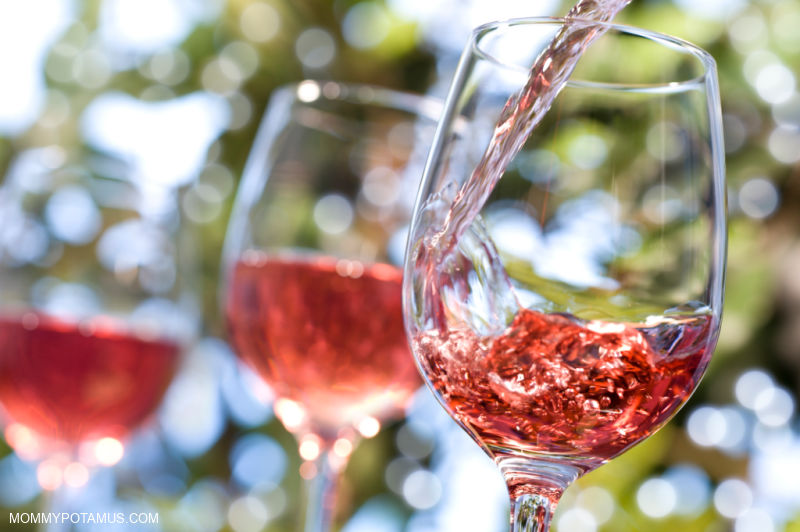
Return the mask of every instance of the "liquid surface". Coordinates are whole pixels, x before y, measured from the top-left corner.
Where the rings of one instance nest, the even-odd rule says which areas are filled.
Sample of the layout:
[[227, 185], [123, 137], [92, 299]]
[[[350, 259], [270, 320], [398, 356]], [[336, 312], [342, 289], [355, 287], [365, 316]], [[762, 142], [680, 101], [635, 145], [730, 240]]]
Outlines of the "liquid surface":
[[157, 408], [178, 365], [179, 345], [167, 341], [146, 339], [122, 331], [100, 320], [81, 324], [67, 323], [41, 314], [27, 313], [17, 317], [0, 317], [0, 401], [11, 420], [27, 427], [39, 435], [54, 440], [75, 444], [88, 438], [119, 437], [139, 425]]
[[525, 309], [520, 311], [503, 334], [492, 337], [479, 337], [469, 330], [452, 330], [446, 333], [428, 332], [415, 336], [413, 343], [427, 377], [441, 399], [456, 418], [493, 452], [519, 451], [572, 459], [588, 470], [620, 453], [664, 424], [692, 392], [703, 373], [711, 354], [711, 318], [706, 316], [666, 319], [652, 326], [595, 321], [583, 322], [566, 315], [541, 313]]
[[289, 430], [297, 432], [313, 432], [325, 438], [335, 438], [338, 430], [357, 423], [368, 415], [382, 420], [398, 413], [421, 383], [406, 340], [401, 309], [401, 269], [385, 264], [364, 265], [359, 262], [326, 257], [273, 257], [258, 255], [256, 259], [238, 262], [234, 269], [227, 304], [227, 315], [231, 339], [237, 353], [266, 380], [280, 397], [297, 403], [303, 412], [282, 420]]

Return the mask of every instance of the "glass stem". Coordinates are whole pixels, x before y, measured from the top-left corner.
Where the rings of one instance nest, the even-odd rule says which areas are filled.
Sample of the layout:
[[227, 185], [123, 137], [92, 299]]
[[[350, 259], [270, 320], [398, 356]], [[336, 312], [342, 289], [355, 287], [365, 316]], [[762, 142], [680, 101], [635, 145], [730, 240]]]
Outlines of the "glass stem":
[[333, 456], [331, 450], [327, 449], [323, 451], [315, 463], [317, 474], [306, 481], [307, 502], [304, 532], [328, 532], [332, 530], [333, 520], [335, 516], [336, 496], [337, 488], [340, 475], [346, 464], [337, 456]]
[[545, 532], [549, 531], [551, 517], [555, 507], [548, 498], [540, 495], [530, 494], [524, 494], [516, 498], [511, 498], [511, 528], [512, 532]]
[[511, 506], [511, 532], [549, 532], [552, 515], [564, 490], [583, 473], [579, 468], [566, 464], [534, 459], [515, 457], [504, 457], [497, 460], [498, 464], [507, 484]]

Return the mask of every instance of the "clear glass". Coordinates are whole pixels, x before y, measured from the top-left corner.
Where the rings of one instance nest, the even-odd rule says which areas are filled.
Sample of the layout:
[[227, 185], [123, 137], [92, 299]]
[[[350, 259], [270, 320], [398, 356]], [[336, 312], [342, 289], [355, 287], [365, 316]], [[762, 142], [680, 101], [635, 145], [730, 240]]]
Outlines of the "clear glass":
[[[463, 187], [482, 158], [505, 104], [525, 86], [530, 66], [566, 22], [555, 19], [523, 19], [490, 24], [477, 28], [462, 56], [428, 160], [415, 210], [405, 269], [404, 312], [411, 345], [426, 382], [449, 413], [496, 462], [507, 483], [511, 501], [512, 531], [545, 531], [562, 492], [578, 477], [612, 459], [661, 427], [690, 396], [706, 368], [717, 339], [722, 304], [726, 245], [724, 166], [718, 88], [714, 61], [707, 53], [684, 41], [634, 28], [576, 20], [570, 23], [598, 29], [602, 35], [585, 51], [569, 81], [493, 189], [483, 188], [484, 195], [462, 195]], [[457, 214], [469, 213], [463, 234], [446, 232]]]
[[275, 414], [296, 438], [309, 493], [306, 532], [328, 531], [333, 521], [337, 480], [359, 438], [375, 436], [383, 422], [401, 416], [408, 400], [421, 383], [406, 341], [401, 308], [402, 263], [409, 221], [424, 161], [442, 105], [434, 100], [375, 87], [309, 80], [277, 90], [273, 95], [253, 147], [238, 192], [225, 243], [223, 300], [233, 349], [275, 390]]
[[199, 317], [191, 279], [191, 234], [182, 225], [178, 205], [179, 190], [143, 181], [143, 176], [106, 177], [90, 172], [82, 159], [71, 160], [73, 154], [54, 146], [22, 152], [13, 162], [0, 187], [0, 401], [4, 410], [4, 439], [23, 460], [38, 461], [37, 477], [44, 491], [83, 487], [93, 468], [112, 465], [122, 458], [129, 433], [150, 420], [179, 366], [184, 346], [194, 338]]

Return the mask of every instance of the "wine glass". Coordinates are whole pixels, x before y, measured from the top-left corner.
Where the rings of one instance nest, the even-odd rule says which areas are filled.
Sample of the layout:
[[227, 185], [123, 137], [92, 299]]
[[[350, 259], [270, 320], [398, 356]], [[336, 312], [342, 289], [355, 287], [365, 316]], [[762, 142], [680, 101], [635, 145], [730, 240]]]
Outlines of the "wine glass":
[[231, 342], [239, 357], [268, 383], [276, 395], [274, 411], [281, 422], [296, 438], [309, 493], [304, 530], [311, 532], [331, 529], [337, 480], [359, 438], [375, 436], [382, 423], [402, 415], [406, 403], [421, 383], [405, 337], [401, 301], [402, 265], [408, 226], [419, 179], [441, 106], [436, 100], [376, 87], [309, 80], [274, 91], [249, 157], [237, 195], [223, 253], [225, 280], [223, 298]]
[[[723, 290], [726, 238], [724, 168], [718, 88], [714, 61], [708, 53], [684, 41], [636, 28], [577, 20], [525, 19], [488, 24], [475, 30], [462, 56], [426, 166], [409, 239], [404, 286], [404, 314], [412, 348], [426, 382], [448, 412], [496, 463], [505, 479], [511, 499], [511, 524], [513, 531], [547, 531], [551, 515], [563, 491], [580, 476], [615, 457], [660, 428], [691, 395], [707, 366], [718, 335]], [[531, 64], [548, 65], [549, 43], [568, 23], [597, 37], [578, 61], [576, 69], [547, 112], [493, 185], [485, 173], [477, 172], [500, 118], [507, 119], [510, 107], [532, 103], [517, 96], [528, 82]]]
[[[68, 152], [56, 146], [23, 151], [9, 169], [0, 187], [0, 392], [5, 440], [23, 460], [37, 461], [37, 480], [54, 506], [67, 495], [61, 488], [82, 488], [96, 467], [115, 465], [123, 456], [128, 435], [151, 418], [179, 365], [182, 347], [194, 337], [198, 308], [179, 260], [189, 257], [177, 207], [177, 190], [139, 181], [104, 177], [89, 171], [82, 161], [72, 161]], [[97, 163], [104, 159], [95, 153]]]

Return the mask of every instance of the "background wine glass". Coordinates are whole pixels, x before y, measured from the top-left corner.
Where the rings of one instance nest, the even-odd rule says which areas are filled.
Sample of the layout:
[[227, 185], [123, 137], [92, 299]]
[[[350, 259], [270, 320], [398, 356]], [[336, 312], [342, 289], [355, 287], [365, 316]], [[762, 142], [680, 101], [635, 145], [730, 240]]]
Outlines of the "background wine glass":
[[333, 517], [335, 482], [360, 436], [375, 436], [381, 423], [402, 415], [403, 408], [420, 383], [403, 328], [401, 305], [402, 264], [407, 228], [422, 166], [440, 107], [436, 101], [380, 88], [327, 82], [306, 81], [275, 91], [253, 147], [235, 203], [224, 250], [226, 281], [224, 300], [231, 341], [239, 356], [259, 373], [276, 392], [275, 414], [298, 441], [302, 476], [313, 481], [306, 520], [306, 531], [328, 530]]
[[[593, 26], [605, 32], [580, 59], [575, 73], [485, 201], [464, 204], [463, 186], [483, 154], [505, 103], [527, 82], [528, 68], [564, 23], [553, 19], [531, 19], [485, 25], [475, 31], [463, 55], [429, 158], [415, 214], [406, 268], [405, 314], [413, 348], [427, 382], [446, 409], [498, 464], [512, 497], [512, 530], [545, 530], [562, 491], [575, 479], [621, 453], [662, 426], [689, 397], [704, 372], [716, 342], [720, 320], [725, 256], [725, 194], [719, 101], [714, 61], [706, 52], [677, 39], [632, 28], [609, 25]], [[466, 121], [473, 139], [462, 138], [457, 131]], [[451, 231], [463, 221], [463, 235]], [[646, 136], [632, 136], [631, 131], [647, 131]]]
[[67, 159], [66, 152], [50, 146], [32, 154], [38, 162], [21, 162], [9, 171], [0, 189], [0, 393], [6, 441], [22, 459], [38, 460], [37, 479], [45, 491], [84, 486], [95, 466], [111, 466], [122, 458], [128, 433], [145, 423], [158, 406], [178, 366], [182, 346], [193, 338], [197, 318], [195, 301], [179, 261], [189, 257], [177, 209], [177, 190], [140, 182], [96, 177]]

